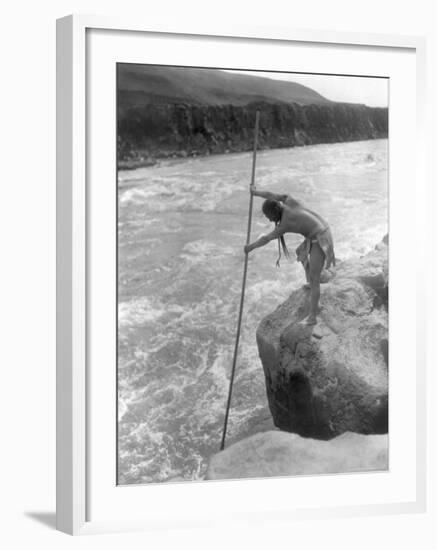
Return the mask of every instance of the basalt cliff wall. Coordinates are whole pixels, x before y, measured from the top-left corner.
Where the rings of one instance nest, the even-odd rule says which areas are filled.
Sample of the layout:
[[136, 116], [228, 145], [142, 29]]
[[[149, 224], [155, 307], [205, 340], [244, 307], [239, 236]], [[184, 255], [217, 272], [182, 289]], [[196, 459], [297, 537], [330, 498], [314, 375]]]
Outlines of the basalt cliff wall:
[[386, 138], [388, 134], [388, 110], [384, 108], [372, 108], [361, 104], [331, 103], [312, 104], [253, 102], [246, 105], [204, 105], [165, 103], [120, 107], [118, 114], [118, 161], [120, 169], [155, 163], [157, 159], [248, 151], [253, 149], [253, 131], [256, 110], [260, 110], [260, 122], [258, 143], [259, 149], [280, 148], [317, 144]]

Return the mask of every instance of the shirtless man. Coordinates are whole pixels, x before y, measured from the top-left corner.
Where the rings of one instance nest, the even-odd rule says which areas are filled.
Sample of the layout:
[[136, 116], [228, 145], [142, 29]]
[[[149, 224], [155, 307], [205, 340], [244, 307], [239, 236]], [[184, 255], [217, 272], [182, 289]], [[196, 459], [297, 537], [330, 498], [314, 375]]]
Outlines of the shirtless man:
[[332, 236], [328, 224], [316, 213], [306, 208], [300, 203], [288, 195], [257, 190], [255, 186], [251, 186], [251, 195], [266, 199], [262, 208], [264, 215], [271, 221], [275, 223], [275, 229], [271, 232], [252, 243], [244, 247], [244, 252], [247, 254], [254, 249], [265, 245], [274, 239], [278, 239], [286, 256], [288, 253], [283, 236], [286, 233], [294, 233], [303, 235], [305, 239], [296, 251], [298, 261], [302, 262], [311, 293], [310, 298], [310, 314], [301, 322], [308, 325], [314, 325], [317, 321], [317, 314], [320, 295], [320, 277], [324, 266], [328, 269], [331, 265], [335, 265], [335, 260]]

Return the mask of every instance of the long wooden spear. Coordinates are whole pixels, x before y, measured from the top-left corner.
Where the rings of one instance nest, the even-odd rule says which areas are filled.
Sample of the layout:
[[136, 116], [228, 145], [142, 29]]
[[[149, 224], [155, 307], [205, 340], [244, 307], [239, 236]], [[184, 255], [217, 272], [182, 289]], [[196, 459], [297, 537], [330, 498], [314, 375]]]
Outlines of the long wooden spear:
[[[234, 351], [227, 403], [224, 425], [220, 450], [224, 450], [225, 444], [226, 434], [230, 408], [231, 402], [233, 385], [235, 373], [241, 329], [241, 325], [244, 302], [246, 282], [248, 263], [248, 254], [245, 254], [242, 288], [240, 300], [240, 305], [237, 329]], [[254, 135], [254, 141], [252, 167], [251, 182], [251, 188], [254, 184], [255, 180], [256, 157], [258, 142], [259, 116], [259, 111], [257, 111], [256, 115]], [[246, 245], [250, 244], [250, 239], [253, 204], [253, 196], [250, 191], [249, 210], [247, 232]]]

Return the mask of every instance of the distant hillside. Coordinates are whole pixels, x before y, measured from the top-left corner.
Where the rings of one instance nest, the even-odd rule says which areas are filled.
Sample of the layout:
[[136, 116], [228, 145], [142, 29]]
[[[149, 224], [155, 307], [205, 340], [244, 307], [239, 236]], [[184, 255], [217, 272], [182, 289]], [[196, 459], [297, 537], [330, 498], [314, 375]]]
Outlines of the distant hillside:
[[132, 64], [119, 64], [118, 69], [118, 105], [122, 113], [125, 108], [143, 106], [151, 104], [225, 105], [242, 106], [252, 102], [313, 104], [318, 103], [330, 103], [327, 99], [308, 87], [292, 82], [264, 78], [237, 73], [228, 73], [221, 70]]
[[296, 83], [216, 70], [127, 64], [119, 64], [117, 95], [118, 118], [117, 125], [118, 164], [120, 168], [130, 168], [154, 163], [157, 159], [234, 152], [251, 150], [253, 143], [253, 129], [256, 110], [260, 110], [259, 148], [263, 149], [381, 138], [388, 137], [388, 110], [384, 108], [371, 108], [364, 105], [331, 102], [310, 88]]

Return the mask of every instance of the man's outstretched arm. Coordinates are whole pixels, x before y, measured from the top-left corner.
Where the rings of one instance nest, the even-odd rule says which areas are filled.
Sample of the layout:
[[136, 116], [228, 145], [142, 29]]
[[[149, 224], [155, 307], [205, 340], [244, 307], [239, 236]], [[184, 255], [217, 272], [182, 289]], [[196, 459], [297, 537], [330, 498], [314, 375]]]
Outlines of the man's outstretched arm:
[[274, 200], [282, 202], [285, 202], [288, 196], [287, 194], [281, 194], [275, 193], [268, 191], [263, 191], [259, 190], [254, 186], [250, 186], [251, 195], [260, 197], [265, 199]]
[[262, 247], [272, 240], [279, 238], [285, 232], [277, 226], [273, 231], [266, 235], [262, 236], [251, 244], [245, 246], [244, 249], [245, 255], [256, 248]]

